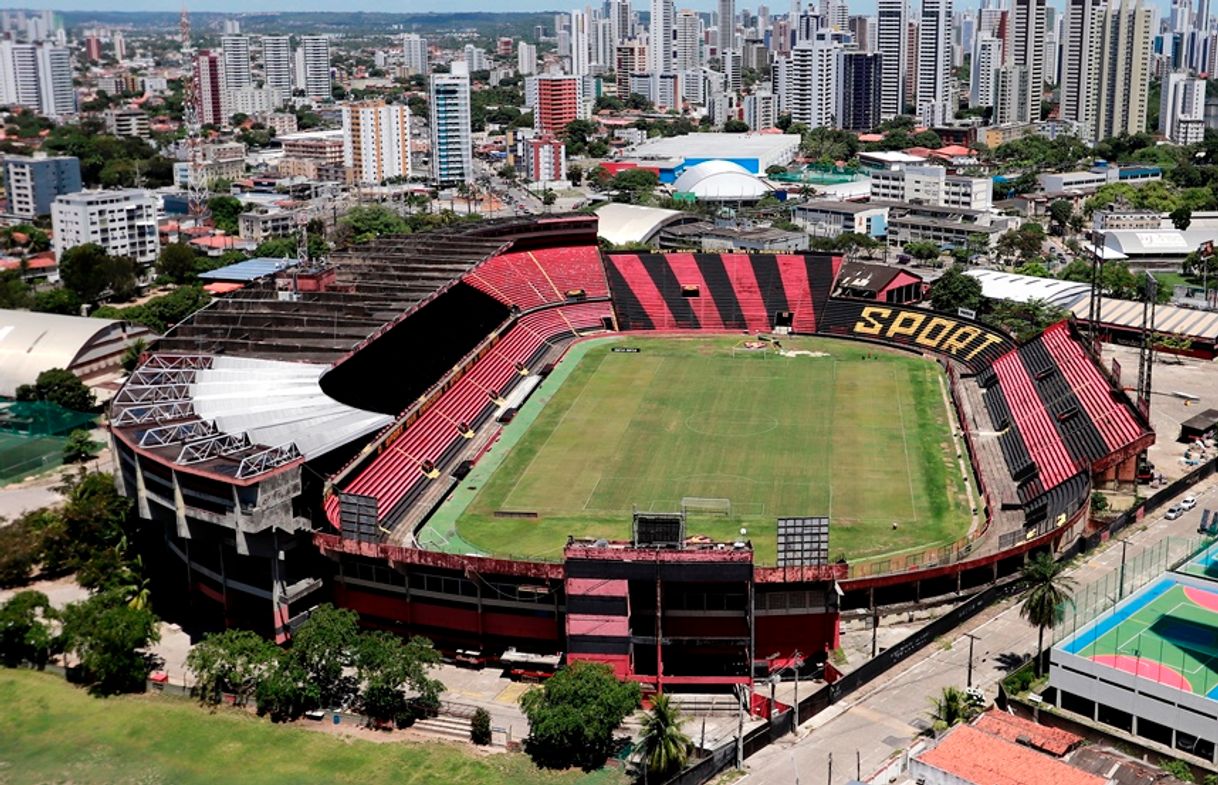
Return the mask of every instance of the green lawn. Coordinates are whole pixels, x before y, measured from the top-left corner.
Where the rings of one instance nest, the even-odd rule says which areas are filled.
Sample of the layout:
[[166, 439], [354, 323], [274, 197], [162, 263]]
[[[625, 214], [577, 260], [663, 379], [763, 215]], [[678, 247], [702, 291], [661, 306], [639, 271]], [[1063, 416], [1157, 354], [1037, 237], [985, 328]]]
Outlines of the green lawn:
[[[691, 515], [687, 532], [730, 540], [745, 525], [761, 563], [774, 562], [776, 516], [831, 515], [831, 554], [856, 560], [953, 541], [967, 533], [970, 517], [964, 483], [957, 471], [937, 364], [902, 353], [828, 339], [788, 339], [785, 348], [827, 353], [817, 357], [735, 352], [736, 338], [632, 338], [601, 343], [588, 350], [527, 431], [507, 454], [456, 522], [461, 540], [485, 552], [523, 556], [559, 557], [567, 535], [629, 538], [631, 509], [676, 510], [685, 496], [730, 498], [733, 516]], [[533, 512], [537, 519], [496, 517], [495, 511]], [[614, 353], [613, 348], [638, 347], [640, 353]]]
[[[478, 755], [452, 743], [378, 743], [337, 737], [300, 728], [280, 726], [231, 709], [212, 713], [186, 700], [154, 695], [96, 699], [52, 674], [0, 668], [0, 782], [13, 785], [36, 783], [183, 785], [299, 783], [332, 783], [416, 785], [572, 785], [586, 780], [581, 772], [552, 773], [538, 770], [521, 754]], [[597, 772], [586, 779], [604, 784], [618, 781], [613, 772]]]

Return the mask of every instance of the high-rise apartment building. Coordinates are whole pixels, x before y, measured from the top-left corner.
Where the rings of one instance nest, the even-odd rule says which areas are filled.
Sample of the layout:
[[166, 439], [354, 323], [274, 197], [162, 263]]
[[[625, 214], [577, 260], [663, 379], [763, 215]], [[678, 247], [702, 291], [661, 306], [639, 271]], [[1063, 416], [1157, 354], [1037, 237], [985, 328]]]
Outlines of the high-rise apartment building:
[[1061, 118], [1075, 124], [1081, 138], [1096, 141], [1125, 133], [1133, 134], [1144, 130], [1150, 79], [1153, 9], [1140, 0], [1114, 0], [1110, 6], [1096, 0], [1069, 0], [1066, 16], [1061, 69]]
[[402, 38], [404, 66], [408, 72], [414, 74], [427, 75], [430, 71], [428, 44], [427, 39], [417, 34], [405, 34]]
[[290, 93], [293, 86], [293, 75], [292, 50], [289, 36], [263, 36], [261, 40], [265, 87]]
[[1206, 83], [1204, 79], [1180, 72], [1173, 72], [1165, 75], [1162, 81], [1158, 131], [1175, 144], [1184, 145], [1196, 144], [1203, 140], [1205, 127], [1205, 105]]
[[211, 50], [200, 50], [194, 58], [193, 78], [196, 116], [199, 123], [206, 125], [225, 126], [228, 122], [228, 115], [226, 111], [225, 93], [222, 77], [222, 58], [219, 52]]
[[735, 49], [735, 41], [736, 17], [734, 0], [718, 0], [717, 8], [718, 13], [717, 49], [721, 56], [724, 51]]
[[848, 130], [867, 131], [879, 126], [881, 119], [882, 55], [876, 52], [842, 50], [838, 54], [838, 92], [837, 127]]
[[584, 116], [583, 101], [582, 78], [572, 75], [541, 75], [526, 81], [526, 88], [530, 95], [530, 102], [533, 108], [534, 128], [538, 133], [562, 135], [569, 123]]
[[993, 36], [986, 34], [978, 34], [974, 36], [970, 64], [969, 107], [993, 107], [996, 101], [997, 73], [1002, 61], [1002, 42]]
[[76, 109], [76, 97], [69, 49], [47, 43], [17, 43], [5, 40], [0, 42], [0, 104], [15, 104], [50, 117], [57, 117], [74, 113]]
[[1008, 38], [1006, 43], [1005, 64], [1025, 69], [1027, 89], [1019, 95], [1013, 122], [1035, 122], [1040, 120], [1040, 105], [1045, 79], [1044, 46], [1046, 27], [1046, 9], [1045, 0], [1013, 0], [1013, 12], [1007, 26]]
[[641, 73], [646, 70], [648, 61], [646, 47], [637, 42], [627, 42], [616, 47], [615, 68], [614, 67], [617, 95], [623, 99], [629, 96], [631, 92], [630, 81], [631, 75]]
[[885, 120], [902, 114], [906, 103], [905, 86], [906, 82], [907, 46], [907, 0], [877, 0], [877, 16], [876, 20], [877, 50], [882, 56], [881, 87], [881, 118]]
[[330, 70], [331, 66], [329, 40], [326, 36], [302, 36], [296, 52], [296, 65], [297, 71], [296, 88], [304, 90], [306, 96], [315, 100], [331, 98], [332, 90]]
[[345, 104], [342, 108], [343, 123], [344, 165], [352, 171], [354, 182], [376, 184], [391, 178], [411, 176], [410, 135], [410, 111], [406, 105], [389, 105], [379, 100]]
[[251, 87], [253, 83], [251, 65], [249, 37], [242, 35], [225, 35], [220, 38], [223, 62], [221, 73], [223, 87], [228, 90], [241, 89]]
[[517, 45], [517, 69], [519, 74], [523, 76], [534, 75], [537, 70], [537, 50], [536, 46], [522, 41]]
[[55, 156], [37, 155], [33, 156], [5, 155], [4, 160], [4, 183], [8, 214], [30, 219], [51, 214], [51, 206], [56, 197], [81, 191], [82, 183], [79, 159], [73, 156]]
[[801, 123], [810, 128], [823, 127], [837, 127], [837, 113], [840, 89], [838, 56], [850, 42], [849, 34], [820, 29], [811, 40], [799, 42], [792, 50], [785, 74], [783, 89], [783, 106], [791, 115], [793, 122]]
[[619, 46], [634, 37], [633, 22], [633, 11], [630, 0], [611, 0], [609, 13], [614, 46]]
[[454, 63], [452, 74], [432, 74], [431, 79], [431, 99], [429, 103], [431, 143], [431, 165], [433, 181], [442, 186], [454, 185], [472, 180], [474, 176], [473, 168], [469, 74], [465, 64]]
[[649, 69], [653, 74], [670, 73], [674, 70], [673, 44], [674, 40], [675, 14], [672, 0], [651, 0], [651, 9], [648, 60]]
[[591, 74], [591, 38], [590, 27], [591, 21], [586, 11], [576, 10], [570, 13], [571, 44], [570, 67], [570, 73], [579, 76]]
[[157, 219], [159, 199], [145, 191], [136, 189], [85, 191], [58, 196], [52, 204], [53, 247], [57, 261], [67, 249], [90, 242], [99, 245], [110, 255], [128, 257], [149, 269], [156, 260], [160, 249]]
[[[701, 66], [701, 21], [699, 16], [696, 12], [689, 10], [683, 10], [677, 13], [675, 24], [675, 71], [680, 72], [693, 70]], [[726, 50], [720, 50], [721, 58]]]
[[768, 90], [759, 90], [744, 97], [744, 121], [750, 129], [755, 131], [774, 127], [777, 119], [777, 103], [776, 96]]
[[917, 97], [918, 114], [922, 122], [929, 126], [941, 126], [953, 117], [952, 70], [952, 0], [922, 0], [921, 22], [918, 39], [918, 64]]

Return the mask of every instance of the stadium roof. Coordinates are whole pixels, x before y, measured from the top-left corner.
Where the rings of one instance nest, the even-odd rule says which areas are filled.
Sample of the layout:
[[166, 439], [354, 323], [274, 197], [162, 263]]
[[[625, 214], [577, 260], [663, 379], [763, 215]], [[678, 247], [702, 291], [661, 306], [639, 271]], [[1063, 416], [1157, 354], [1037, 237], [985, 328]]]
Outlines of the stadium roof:
[[982, 293], [986, 298], [1021, 303], [1039, 300], [1061, 308], [1069, 309], [1074, 307], [1077, 303], [1085, 301], [1090, 290], [1090, 284], [1023, 275], [988, 269], [971, 269], [964, 273], [977, 279], [982, 283]]
[[692, 133], [686, 135], [648, 140], [629, 151], [630, 157], [648, 158], [713, 159], [737, 160], [756, 159], [762, 172], [770, 165], [787, 163], [794, 158], [800, 143], [800, 136], [796, 134], [776, 134], [746, 133], [733, 134], [713, 133]]
[[0, 310], [0, 396], [13, 397], [20, 385], [34, 383], [39, 373], [52, 368], [70, 369], [90, 347], [100, 342], [114, 339], [112, 333], [125, 331], [127, 324], [122, 321], [61, 315], [28, 311]]
[[[1209, 341], [1218, 341], [1218, 312], [1204, 311], [1168, 305], [1158, 305], [1155, 309], [1155, 332], [1182, 336]], [[1143, 304], [1139, 302], [1106, 298], [1101, 298], [1100, 323], [1128, 329], [1141, 329]], [[1088, 301], [1081, 301], [1072, 308], [1075, 315], [1084, 320], [1088, 318]]]
[[724, 160], [711, 160], [696, 165], [685, 170], [673, 185], [676, 192], [691, 193], [699, 200], [735, 200], [739, 199], [752, 200], [761, 198], [772, 190], [765, 182], [738, 164]]
[[256, 257], [200, 274], [199, 279], [214, 281], [228, 281], [245, 282], [252, 281], [299, 264], [298, 258], [280, 258]]
[[615, 245], [630, 243], [647, 243], [666, 225], [688, 216], [680, 211], [659, 208], [617, 203], [609, 203], [602, 206], [595, 211], [598, 218], [598, 236]]

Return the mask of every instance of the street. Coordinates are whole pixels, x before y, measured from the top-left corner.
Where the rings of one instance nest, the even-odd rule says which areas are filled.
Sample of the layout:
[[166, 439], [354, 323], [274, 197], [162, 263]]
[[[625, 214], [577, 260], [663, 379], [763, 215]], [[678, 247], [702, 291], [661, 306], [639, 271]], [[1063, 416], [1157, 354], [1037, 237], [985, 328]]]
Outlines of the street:
[[[973, 683], [993, 699], [998, 681], [1035, 651], [1038, 630], [1020, 618], [1018, 597], [994, 606], [952, 633], [950, 638], [934, 642], [917, 655], [803, 725], [798, 741], [783, 741], [766, 748], [746, 762], [752, 780], [762, 783], [822, 783], [842, 785], [860, 773], [865, 778], [882, 767], [891, 756], [910, 746], [912, 740], [928, 726], [932, 700], [947, 686], [964, 687], [969, 653], [968, 633], [975, 636]], [[1127, 557], [1131, 562], [1143, 551], [1168, 538], [1185, 538], [1195, 536], [1202, 508], [1218, 508], [1218, 482], [1212, 478], [1185, 493], [1198, 497], [1198, 507], [1175, 521], [1165, 521], [1160, 512], [1127, 530]], [[1122, 549], [1118, 540], [1091, 553], [1068, 571], [1080, 588], [1120, 568]], [[833, 760], [832, 780], [828, 778], [830, 755]], [[1046, 631], [1046, 647], [1051, 636]]]

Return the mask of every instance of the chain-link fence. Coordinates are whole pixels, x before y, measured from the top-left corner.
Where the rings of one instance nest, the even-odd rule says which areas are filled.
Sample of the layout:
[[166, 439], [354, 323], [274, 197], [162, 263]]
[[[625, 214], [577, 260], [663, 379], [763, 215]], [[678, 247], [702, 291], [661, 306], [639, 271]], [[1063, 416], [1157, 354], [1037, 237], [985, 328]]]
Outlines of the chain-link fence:
[[1074, 589], [1071, 602], [1065, 604], [1063, 621], [1053, 629], [1053, 645], [1072, 635], [1080, 629], [1161, 574], [1178, 566], [1215, 542], [1212, 536], [1197, 535], [1190, 537], [1170, 537], [1145, 548], [1114, 541], [1111, 547], [1127, 547], [1122, 565], [1108, 572], [1103, 577]]
[[96, 415], [70, 410], [47, 401], [20, 402], [19, 401], [0, 402], [0, 485], [58, 466], [62, 461], [64, 445], [72, 430], [92, 428]]

